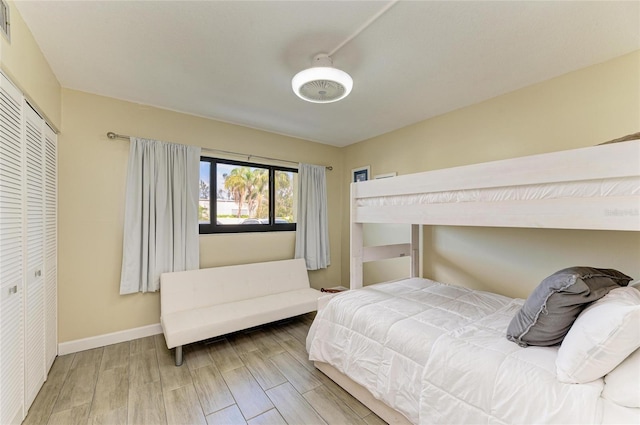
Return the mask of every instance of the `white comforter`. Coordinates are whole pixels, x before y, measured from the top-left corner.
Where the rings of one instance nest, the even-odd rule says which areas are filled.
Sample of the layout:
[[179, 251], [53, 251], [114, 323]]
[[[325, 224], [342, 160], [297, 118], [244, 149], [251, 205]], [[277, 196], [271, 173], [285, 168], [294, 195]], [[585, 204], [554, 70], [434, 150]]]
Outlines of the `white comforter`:
[[311, 360], [328, 363], [370, 391], [374, 396], [405, 415], [412, 423], [480, 423], [493, 424], [534, 423], [601, 423], [603, 414], [600, 394], [604, 385], [602, 379], [583, 385], [562, 384], [556, 380], [555, 363], [557, 348], [549, 347], [522, 348], [503, 337], [509, 322], [523, 301], [485, 292], [476, 291], [417, 278], [375, 285], [359, 290], [345, 292], [334, 298], [318, 313], [307, 338], [307, 348]]

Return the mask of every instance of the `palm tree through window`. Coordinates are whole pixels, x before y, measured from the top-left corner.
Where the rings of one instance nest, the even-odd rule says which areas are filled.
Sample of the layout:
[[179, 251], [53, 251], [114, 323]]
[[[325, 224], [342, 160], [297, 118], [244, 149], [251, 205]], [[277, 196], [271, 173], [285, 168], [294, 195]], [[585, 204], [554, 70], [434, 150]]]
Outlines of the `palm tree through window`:
[[199, 212], [200, 233], [214, 233], [295, 230], [296, 217], [295, 202], [297, 179], [297, 169], [268, 165], [202, 157], [200, 164], [200, 189]]

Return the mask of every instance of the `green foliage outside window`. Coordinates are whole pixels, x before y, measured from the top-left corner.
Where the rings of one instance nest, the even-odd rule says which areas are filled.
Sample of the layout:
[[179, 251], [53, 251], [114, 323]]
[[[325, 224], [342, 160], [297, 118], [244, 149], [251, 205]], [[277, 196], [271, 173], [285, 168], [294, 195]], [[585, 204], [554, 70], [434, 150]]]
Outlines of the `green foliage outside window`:
[[[199, 212], [200, 232], [204, 233], [283, 230], [295, 230], [295, 169], [215, 159], [204, 158], [201, 162], [201, 177], [199, 191], [200, 205]], [[212, 223], [214, 216], [217, 220]], [[270, 184], [274, 185], [270, 191]]]

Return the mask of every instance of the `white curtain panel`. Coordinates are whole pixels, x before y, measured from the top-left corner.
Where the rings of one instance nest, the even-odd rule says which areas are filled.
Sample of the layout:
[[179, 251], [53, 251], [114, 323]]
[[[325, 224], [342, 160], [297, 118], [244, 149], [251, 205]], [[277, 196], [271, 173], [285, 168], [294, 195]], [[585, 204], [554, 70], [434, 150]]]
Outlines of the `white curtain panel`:
[[195, 269], [199, 268], [199, 252], [198, 197], [200, 148], [132, 137], [130, 141], [130, 151], [126, 191], [122, 270], [121, 275], [120, 294], [158, 291], [160, 273]]
[[295, 258], [305, 258], [307, 270], [314, 270], [326, 268], [330, 265], [330, 253], [327, 208], [326, 171], [324, 166], [305, 164], [299, 164], [298, 209], [296, 233]]

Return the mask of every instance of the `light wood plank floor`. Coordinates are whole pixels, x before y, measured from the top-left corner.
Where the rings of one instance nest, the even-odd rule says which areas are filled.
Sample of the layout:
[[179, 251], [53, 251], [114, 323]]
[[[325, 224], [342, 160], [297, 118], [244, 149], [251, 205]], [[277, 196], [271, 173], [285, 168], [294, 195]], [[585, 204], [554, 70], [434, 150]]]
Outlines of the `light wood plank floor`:
[[314, 367], [307, 355], [304, 342], [315, 313], [311, 313], [288, 320], [184, 347], [184, 365], [175, 367], [173, 352], [167, 349], [163, 334], [58, 357], [55, 361], [45, 383], [30, 409], [23, 425], [58, 424], [149, 424], [247, 424], [251, 425], [274, 424], [364, 424], [374, 425], [385, 424], [382, 420]]

